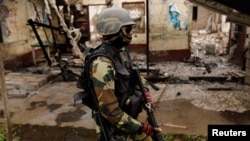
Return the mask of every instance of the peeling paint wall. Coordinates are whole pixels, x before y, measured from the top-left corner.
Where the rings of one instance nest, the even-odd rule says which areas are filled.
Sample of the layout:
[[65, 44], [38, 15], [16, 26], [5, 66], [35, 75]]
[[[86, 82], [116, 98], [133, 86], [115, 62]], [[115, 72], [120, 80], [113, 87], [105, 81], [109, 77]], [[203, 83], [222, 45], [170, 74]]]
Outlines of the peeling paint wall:
[[[176, 50], [181, 49], [188, 49], [188, 30], [190, 15], [190, 8], [188, 4], [183, 0], [149, 0], [149, 50], [152, 51]], [[116, 0], [112, 2], [114, 7], [122, 7], [122, 3], [137, 2], [144, 2], [145, 6], [145, 13], [142, 17], [144, 21], [146, 26], [147, 23], [146, 18], [146, 10], [147, 6], [145, 0]], [[144, 33], [138, 33], [134, 34], [131, 44], [142, 44], [146, 45], [147, 41], [146, 33], [147, 33], [146, 27]]]
[[25, 23], [28, 17], [27, 8], [27, 0], [21, 0], [17, 2], [13, 2], [5, 0], [1, 5], [0, 10], [1, 8], [1, 26], [2, 32], [3, 42], [8, 43], [17, 41], [24, 40], [28, 39], [29, 35], [28, 31], [26, 27]]
[[150, 26], [149, 33], [149, 50], [151, 51], [155, 51], [174, 50], [187, 49], [188, 47], [188, 30], [190, 14], [190, 9], [189, 5], [185, 3], [185, 0], [150, 0], [149, 3], [150, 7], [149, 8], [149, 28]]
[[[32, 62], [31, 48], [31, 44], [36, 43], [37, 43], [37, 41], [31, 28], [28, 24], [27, 26], [27, 20], [30, 19], [35, 20], [33, 21], [38, 21], [38, 19], [42, 22], [48, 22], [48, 20], [44, 15], [44, 8], [43, 1], [39, 0], [20, 0], [16, 1], [10, 0], [5, 0], [0, 2], [0, 9], [1, 13], [0, 15], [1, 25], [1, 29], [2, 33], [1, 34], [3, 39], [0, 48], [1, 46], [1, 54], [4, 58], [3, 57], [4, 61], [10, 61], [14, 65], [19, 65], [28, 62]], [[49, 30], [45, 30], [45, 31], [41, 28], [38, 28], [39, 35], [40, 35], [43, 41], [46, 41], [45, 34], [45, 32], [47, 32], [49, 37], [51, 37]], [[20, 56], [24, 55], [27, 54], [27, 58], [26, 56], [25, 59], [21, 59]], [[37, 15], [34, 7], [33, 3], [33, 1], [36, 6], [38, 14]]]
[[[167, 52], [169, 50], [181, 50], [183, 49], [188, 50], [188, 33], [189, 23], [190, 9], [188, 4], [183, 0], [149, 0], [149, 51], [160, 51]], [[1, 9], [2, 11], [7, 9], [7, 13], [2, 13], [0, 17], [1, 23], [2, 36], [5, 43], [1, 46], [4, 51], [5, 60], [15, 60], [19, 59], [18, 56], [25, 54], [29, 54], [30, 60], [27, 60], [32, 62], [31, 49], [31, 44], [37, 43], [37, 40], [33, 32], [27, 22], [28, 19], [38, 20], [39, 15], [41, 22], [48, 22], [44, 9], [43, 0], [20, 0], [16, 1], [4, 0], [1, 5], [5, 5], [5, 7]], [[147, 23], [146, 18], [146, 0], [113, 0], [113, 7], [122, 7], [122, 3], [132, 3], [141, 2], [145, 4], [145, 12], [130, 13], [141, 17], [141, 20], [145, 27]], [[147, 43], [147, 38], [146, 33], [148, 32], [146, 28], [144, 33], [138, 33], [134, 34], [133, 39], [131, 44], [138, 45], [143, 45], [145, 48]], [[47, 40], [45, 36], [48, 36], [51, 40], [51, 34], [49, 29], [44, 29], [40, 27], [38, 31], [43, 41]], [[86, 2], [91, 5], [105, 4], [100, 0], [96, 1], [88, 0], [68, 0], [71, 5], [79, 1], [82, 2]], [[90, 30], [94, 32], [95, 23], [90, 21]], [[33, 2], [36, 3], [38, 14], [37, 14], [33, 4]], [[57, 19], [53, 19], [52, 23], [58, 23]], [[95, 40], [95, 37], [91, 37], [92, 40]]]

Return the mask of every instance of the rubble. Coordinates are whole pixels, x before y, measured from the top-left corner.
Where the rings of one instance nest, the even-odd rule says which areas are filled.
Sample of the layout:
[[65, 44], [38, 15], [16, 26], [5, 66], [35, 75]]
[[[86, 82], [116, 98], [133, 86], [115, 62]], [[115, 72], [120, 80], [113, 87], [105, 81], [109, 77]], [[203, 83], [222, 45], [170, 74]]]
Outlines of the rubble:
[[[197, 57], [201, 57], [202, 58], [204, 54], [211, 54], [211, 53], [215, 55], [223, 55], [227, 54], [227, 47], [229, 40], [229, 33], [227, 32], [212, 32], [201, 30], [194, 30], [190, 32], [191, 36], [191, 42], [190, 44], [193, 55]], [[201, 32], [202, 31], [204, 32]]]
[[[150, 86], [151, 93], [159, 93], [166, 87], [167, 87], [166, 91], [160, 101], [168, 101], [172, 100], [183, 99], [190, 100], [194, 106], [199, 107], [203, 109], [221, 112], [228, 111], [242, 113], [250, 110], [250, 94], [249, 96], [250, 87], [244, 84], [244, 71], [241, 70], [239, 66], [230, 63], [227, 55], [220, 55], [218, 50], [215, 54], [207, 54], [204, 52], [206, 43], [203, 43], [203, 45], [199, 44], [201, 45], [194, 49], [200, 52], [197, 56], [193, 54], [189, 59], [182, 62], [149, 62], [148, 70], [158, 70], [158, 78], [156, 74], [154, 79], [154, 85], [160, 88], [157, 90], [151, 87]], [[145, 60], [147, 60], [145, 55], [141, 53], [139, 54], [131, 53], [132, 57], [140, 68], [147, 68]], [[199, 41], [201, 42], [203, 39], [207, 39], [204, 34]], [[169, 78], [173, 74], [173, 79], [168, 84]], [[157, 100], [158, 95], [152, 96]], [[215, 41], [216, 37], [211, 35], [210, 40], [212, 36]], [[147, 75], [145, 78], [148, 79]], [[150, 80], [153, 80], [151, 77]]]

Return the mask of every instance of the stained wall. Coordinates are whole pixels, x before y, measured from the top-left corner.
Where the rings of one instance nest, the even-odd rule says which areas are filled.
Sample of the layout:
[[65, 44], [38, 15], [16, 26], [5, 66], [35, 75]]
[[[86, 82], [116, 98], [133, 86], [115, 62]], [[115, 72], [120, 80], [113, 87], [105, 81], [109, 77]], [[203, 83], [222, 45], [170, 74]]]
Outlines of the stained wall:
[[[32, 63], [32, 59], [31, 50], [32, 50], [31, 45], [38, 42], [31, 28], [28, 24], [28, 18], [38, 22], [45, 23], [49, 21], [44, 14], [44, 6], [43, 1], [35, 0], [32, 1], [28, 0], [21, 0], [15, 1], [9, 0], [5, 0], [0, 2], [0, 7], [1, 15], [0, 13], [1, 27], [1, 41], [0, 45], [1, 49], [1, 55], [3, 58], [6, 69], [14, 69], [14, 68], [24, 64], [28, 64]], [[42, 40], [45, 41], [47, 40], [46, 35], [51, 39], [51, 34], [48, 30], [41, 28], [36, 28]], [[43, 55], [40, 51], [37, 55]]]
[[[130, 12], [131, 16], [137, 20], [138, 31], [134, 34], [130, 49], [136, 51], [142, 51], [144, 52], [148, 50], [150, 61], [169, 61], [173, 60], [175, 61], [182, 60], [190, 55], [188, 42], [189, 38], [190, 9], [190, 4], [183, 0], [113, 0], [113, 6], [122, 7], [126, 6]], [[31, 44], [37, 43], [37, 40], [31, 28], [27, 23], [27, 20], [30, 19], [44, 23], [48, 23], [48, 18], [45, 13], [45, 9], [43, 1], [37, 0], [22, 0], [16, 1], [8, 0], [4, 0], [1, 4], [0, 10], [8, 12], [6, 13], [1, 12], [1, 24], [2, 36], [1, 51], [5, 61], [5, 65], [12, 64], [11, 66], [17, 66], [26, 63], [32, 63]], [[49, 29], [37, 28], [38, 31], [43, 41], [50, 40], [52, 36]], [[103, 5], [103, 1], [99, 4], [96, 0], [93, 4], [90, 0], [89, 2], [89, 6], [99, 5]], [[94, 34], [94, 23], [90, 23], [90, 29]], [[136, 9], [133, 5], [139, 4], [141, 8]], [[69, 0], [70, 4], [78, 2], [76, 0]], [[54, 23], [58, 23], [58, 19], [54, 18], [52, 22]], [[42, 55], [41, 51], [37, 50], [38, 54]], [[147, 14], [147, 2], [149, 6], [148, 12]], [[80, 2], [87, 2], [87, 0], [83, 0]], [[144, 3], [144, 11], [142, 9]], [[33, 3], [37, 6], [35, 8]], [[147, 21], [149, 26], [147, 27]]]

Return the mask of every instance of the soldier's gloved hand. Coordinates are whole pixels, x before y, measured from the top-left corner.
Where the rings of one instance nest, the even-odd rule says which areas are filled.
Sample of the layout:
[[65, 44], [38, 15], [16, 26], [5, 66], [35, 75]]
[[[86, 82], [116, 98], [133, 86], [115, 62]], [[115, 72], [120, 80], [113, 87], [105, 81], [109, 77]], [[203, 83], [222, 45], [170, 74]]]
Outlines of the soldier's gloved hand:
[[145, 92], [145, 96], [147, 100], [147, 102], [151, 104], [152, 106], [154, 103], [153, 99], [149, 91], [145, 91], [144, 94]]
[[162, 129], [160, 128], [155, 128], [150, 125], [151, 124], [146, 123], [142, 123], [142, 125], [140, 129], [139, 128], [140, 132], [144, 132], [145, 134], [149, 136], [153, 136], [154, 134], [154, 132], [161, 132]]
[[150, 124], [146, 123], [142, 123], [141, 132], [144, 132], [146, 135], [151, 136], [155, 133], [154, 132], [153, 128]]

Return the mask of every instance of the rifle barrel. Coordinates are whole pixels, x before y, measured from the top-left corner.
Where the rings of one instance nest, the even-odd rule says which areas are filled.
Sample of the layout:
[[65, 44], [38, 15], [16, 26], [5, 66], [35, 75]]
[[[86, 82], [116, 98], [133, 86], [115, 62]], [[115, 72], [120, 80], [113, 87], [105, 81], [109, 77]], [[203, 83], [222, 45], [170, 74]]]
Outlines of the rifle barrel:
[[[159, 125], [158, 125], [153, 112], [152, 105], [148, 102], [145, 94], [144, 91], [143, 83], [142, 82], [141, 77], [140, 77], [138, 68], [134, 69], [134, 70], [136, 74], [137, 79], [139, 84], [140, 89], [142, 93], [144, 101], [144, 107], [147, 113], [148, 119], [149, 124], [152, 126], [154, 127], [152, 128], [159, 128]], [[164, 141], [162, 136], [160, 132], [155, 131], [153, 137], [151, 137], [155, 140], [153, 141]]]

